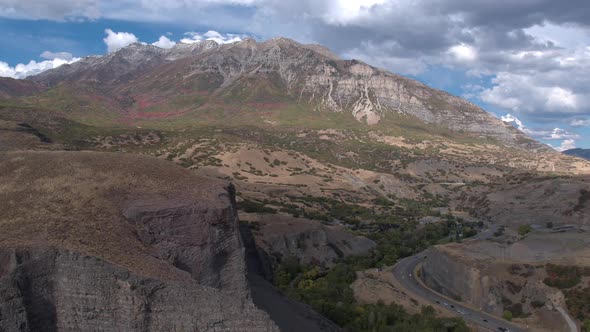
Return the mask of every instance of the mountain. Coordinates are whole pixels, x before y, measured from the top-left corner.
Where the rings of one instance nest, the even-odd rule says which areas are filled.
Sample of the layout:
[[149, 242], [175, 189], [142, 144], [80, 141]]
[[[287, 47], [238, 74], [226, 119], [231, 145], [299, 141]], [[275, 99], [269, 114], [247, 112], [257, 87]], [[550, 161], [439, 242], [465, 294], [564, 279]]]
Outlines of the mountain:
[[590, 149], [575, 148], [573, 149], [566, 150], [561, 153], [572, 156], [577, 156], [585, 159], [590, 160]]
[[[252, 105], [260, 104], [264, 107], [285, 107], [294, 103], [311, 111], [324, 111], [350, 114], [358, 121], [371, 125], [377, 124], [387, 119], [408, 118], [450, 129], [455, 132], [464, 132], [477, 137], [496, 140], [509, 146], [543, 151], [548, 149], [475, 105], [462, 99], [428, 87], [420, 83], [368, 65], [356, 60], [342, 60], [319, 45], [305, 45], [286, 38], [277, 38], [261, 43], [248, 39], [232, 44], [218, 45], [213, 41], [191, 44], [179, 44], [168, 50], [136, 43], [104, 56], [87, 57], [75, 63], [44, 72], [29, 79], [50, 86], [71, 82], [67, 89], [81, 92], [81, 99], [88, 93], [88, 84], [97, 89], [101, 99], [116, 105], [120, 113], [135, 112], [137, 117], [149, 117], [149, 112], [155, 108], [171, 110], [159, 115], [165, 117], [196, 111], [196, 105], [200, 108], [219, 107], [219, 103], [227, 104]], [[178, 107], [192, 97], [194, 105], [184, 108]]]
[[35, 82], [4, 77], [0, 77], [0, 98], [7, 98], [20, 96], [29, 95], [43, 91], [44, 87], [42, 84], [35, 83]]

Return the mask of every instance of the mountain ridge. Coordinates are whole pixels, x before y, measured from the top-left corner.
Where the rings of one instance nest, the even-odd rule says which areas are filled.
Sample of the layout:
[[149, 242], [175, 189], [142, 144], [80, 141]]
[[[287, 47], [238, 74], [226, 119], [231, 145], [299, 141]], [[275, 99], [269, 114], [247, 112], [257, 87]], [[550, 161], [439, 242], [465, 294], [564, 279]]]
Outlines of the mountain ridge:
[[[119, 94], [117, 98], [126, 100], [122, 109], [136, 108], [141, 110], [141, 104], [136, 101], [142, 95], [151, 95], [152, 104], [158, 104], [157, 96], [161, 95], [163, 99], [175, 98], [186, 92], [172, 91], [164, 95], [163, 90], [184, 87], [191, 93], [197, 92], [208, 97], [217, 97], [222, 100], [257, 101], [266, 102], [276, 100], [308, 105], [312, 110], [351, 114], [357, 121], [372, 125], [396, 114], [404, 116], [410, 115], [425, 123], [443, 126], [455, 132], [465, 132], [477, 137], [494, 139], [508, 146], [530, 150], [546, 151], [550, 148], [535, 141], [509, 124], [503, 122], [479, 107], [461, 98], [429, 87], [419, 82], [369, 65], [357, 60], [340, 60], [323, 46], [302, 44], [286, 38], [276, 38], [263, 42], [248, 39], [230, 44], [218, 44], [212, 41], [206, 41], [193, 44], [179, 44], [168, 50], [149, 45], [135, 43], [107, 55], [87, 57], [75, 63], [44, 72], [28, 79], [51, 87], [63, 82], [99, 83], [108, 95], [114, 91]], [[247, 95], [242, 95], [244, 90], [249, 91]]]
[[569, 149], [562, 152], [564, 154], [572, 156], [576, 156], [587, 160], [590, 160], [590, 149], [576, 148], [572, 149]]

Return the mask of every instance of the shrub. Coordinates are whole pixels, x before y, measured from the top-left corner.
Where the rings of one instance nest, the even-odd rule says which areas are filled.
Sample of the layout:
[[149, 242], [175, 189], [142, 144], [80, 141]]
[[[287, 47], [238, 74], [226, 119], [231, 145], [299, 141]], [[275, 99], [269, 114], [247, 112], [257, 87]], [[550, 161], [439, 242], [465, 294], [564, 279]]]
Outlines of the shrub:
[[531, 226], [527, 224], [528, 225], [523, 225], [519, 226], [518, 231], [518, 233], [522, 236], [523, 236], [532, 231], [532, 227]]
[[505, 230], [505, 228], [506, 227], [502, 226], [497, 230], [495, 231], [493, 235], [496, 237], [498, 237], [504, 234]]
[[582, 289], [576, 288], [564, 292], [566, 299], [566, 303], [569, 310], [573, 316], [582, 321], [586, 320], [590, 320], [590, 286]]
[[505, 312], [504, 310], [502, 317], [506, 320], [510, 321], [512, 320], [512, 316], [513, 316], [511, 311], [506, 310]]
[[270, 213], [274, 214], [278, 212], [275, 209], [267, 207], [262, 203], [248, 200], [244, 200], [244, 201], [238, 203], [238, 209], [240, 209], [247, 213]]
[[551, 264], [547, 264], [546, 269], [548, 276], [543, 281], [546, 285], [557, 288], [564, 289], [573, 287], [579, 283], [581, 279], [581, 274], [585, 271], [575, 266], [566, 266]]

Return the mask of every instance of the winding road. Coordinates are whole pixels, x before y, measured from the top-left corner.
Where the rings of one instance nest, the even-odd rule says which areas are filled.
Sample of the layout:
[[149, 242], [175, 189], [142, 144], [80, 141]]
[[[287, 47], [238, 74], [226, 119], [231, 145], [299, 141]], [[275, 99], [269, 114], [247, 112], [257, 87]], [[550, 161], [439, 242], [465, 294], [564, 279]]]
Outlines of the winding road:
[[420, 282], [418, 282], [413, 272], [424, 257], [424, 254], [419, 254], [402, 259], [396, 264], [393, 269], [394, 276], [402, 285], [405, 289], [427, 301], [431, 302], [434, 307], [445, 307], [450, 310], [456, 312], [458, 316], [481, 327], [495, 331], [525, 332], [525, 330], [506, 321], [486, 313], [469, 308], [458, 302], [452, 301], [426, 287]]

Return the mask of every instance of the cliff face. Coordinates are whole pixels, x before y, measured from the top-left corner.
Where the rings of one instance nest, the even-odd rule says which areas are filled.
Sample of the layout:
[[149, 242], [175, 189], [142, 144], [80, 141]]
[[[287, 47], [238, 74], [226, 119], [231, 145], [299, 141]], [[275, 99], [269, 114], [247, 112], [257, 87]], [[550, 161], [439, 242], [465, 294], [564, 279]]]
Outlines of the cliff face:
[[247, 280], [243, 246], [239, 234], [233, 187], [221, 182], [194, 177], [190, 172], [151, 158], [115, 154], [50, 152], [13, 152], [0, 155], [0, 208], [3, 231], [0, 235], [0, 330], [15, 331], [122, 331], [198, 330], [203, 331], [273, 331], [279, 329], [267, 315], [253, 304]]
[[468, 264], [454, 257], [447, 254], [443, 251], [434, 248], [427, 251], [425, 254], [427, 258], [424, 262], [422, 272], [422, 277], [426, 284], [439, 292], [452, 298], [464, 301], [472, 304], [478, 307], [483, 307], [485, 311], [501, 315], [503, 310], [501, 302], [501, 295], [495, 288], [499, 283], [493, 276], [488, 275], [477, 266], [473, 264]]
[[200, 284], [218, 288], [245, 291], [244, 256], [237, 226], [237, 217], [235, 207], [233, 186], [229, 186], [227, 194], [222, 193], [220, 197], [226, 204], [220, 208], [215, 208], [196, 202], [186, 204], [180, 203], [173, 198], [167, 200], [142, 198], [128, 202], [123, 214], [128, 221], [135, 226], [138, 239], [145, 245], [151, 247], [151, 254], [160, 259], [168, 261], [176, 268], [189, 273], [191, 277]]
[[537, 320], [542, 327], [546, 319], [546, 326], [566, 326], [566, 322], [554, 314], [550, 308], [558, 308], [563, 305], [563, 295], [558, 291], [547, 286], [542, 283], [545, 273], [543, 266], [514, 262], [503, 262], [486, 257], [475, 255], [463, 254], [461, 250], [470, 251], [459, 244], [451, 244], [451, 249], [444, 246], [436, 246], [429, 249], [425, 252], [425, 259], [420, 273], [423, 281], [431, 288], [449, 297], [469, 304], [475, 308], [500, 316], [507, 310], [511, 312], [515, 318], [532, 316], [532, 320]]
[[240, 215], [240, 219], [249, 221], [254, 229], [253, 233], [256, 245], [270, 259], [280, 259], [288, 257], [293, 257], [303, 264], [319, 264], [329, 266], [334, 264], [338, 259], [351, 256], [368, 254], [376, 245], [373, 241], [365, 237], [352, 234], [339, 225], [323, 225], [318, 221], [302, 218], [295, 218], [287, 215], [277, 214], [260, 215], [244, 213]]
[[7, 331], [190, 331], [263, 331], [276, 330], [275, 326], [265, 313], [259, 310], [245, 297], [239, 297], [223, 290], [205, 286], [196, 282], [171, 280], [167, 281], [144, 277], [98, 258], [72, 251], [43, 247], [35, 248], [1, 249], [0, 254], [0, 329]]

